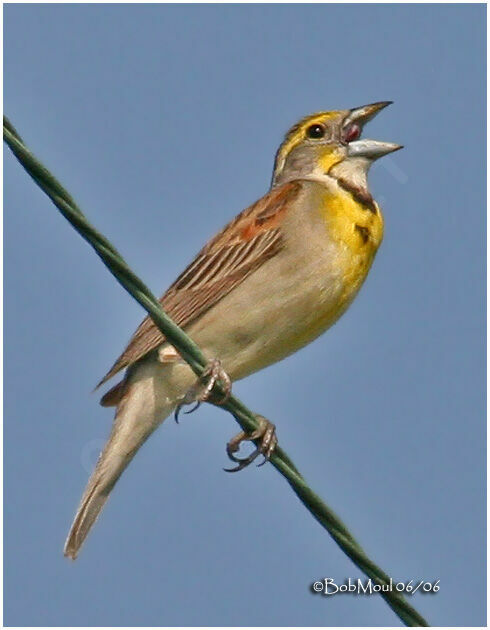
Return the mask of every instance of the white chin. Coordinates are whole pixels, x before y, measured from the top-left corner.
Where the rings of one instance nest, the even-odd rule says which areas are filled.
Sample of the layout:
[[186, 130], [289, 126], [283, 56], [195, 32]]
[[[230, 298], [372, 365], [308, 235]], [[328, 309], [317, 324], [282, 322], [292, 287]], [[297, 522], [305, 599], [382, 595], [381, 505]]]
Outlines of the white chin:
[[363, 157], [347, 157], [341, 162], [335, 165], [330, 171], [330, 175], [336, 178], [341, 178], [351, 184], [353, 187], [366, 190], [368, 189], [367, 178], [367, 174], [372, 163], [370, 159]]

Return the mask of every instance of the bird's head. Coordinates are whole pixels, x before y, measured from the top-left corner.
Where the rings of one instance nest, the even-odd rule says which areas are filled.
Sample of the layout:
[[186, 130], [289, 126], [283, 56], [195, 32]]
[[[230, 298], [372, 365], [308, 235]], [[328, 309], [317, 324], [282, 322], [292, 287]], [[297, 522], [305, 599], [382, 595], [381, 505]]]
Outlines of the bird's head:
[[347, 110], [327, 112], [321, 112], [305, 117], [290, 129], [277, 152], [275, 161], [272, 187], [291, 180], [304, 178], [321, 180], [329, 177], [342, 181], [353, 188], [367, 191], [367, 173], [374, 160], [403, 147], [397, 144], [367, 139], [360, 139], [364, 125], [391, 102], [385, 101]]

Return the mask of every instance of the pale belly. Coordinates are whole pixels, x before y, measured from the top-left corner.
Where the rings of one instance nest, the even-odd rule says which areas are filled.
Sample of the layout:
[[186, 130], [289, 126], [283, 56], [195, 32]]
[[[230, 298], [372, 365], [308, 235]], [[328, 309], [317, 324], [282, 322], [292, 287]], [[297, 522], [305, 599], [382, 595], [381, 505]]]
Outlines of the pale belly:
[[345, 311], [357, 293], [368, 271], [359, 261], [346, 259], [347, 254], [332, 244], [324, 248], [320, 257], [291, 264], [286, 256], [274, 258], [247, 279], [208, 313], [188, 329], [190, 336], [198, 343], [209, 358], [220, 358], [225, 369], [235, 381], [286, 357], [312, 341], [330, 327]]

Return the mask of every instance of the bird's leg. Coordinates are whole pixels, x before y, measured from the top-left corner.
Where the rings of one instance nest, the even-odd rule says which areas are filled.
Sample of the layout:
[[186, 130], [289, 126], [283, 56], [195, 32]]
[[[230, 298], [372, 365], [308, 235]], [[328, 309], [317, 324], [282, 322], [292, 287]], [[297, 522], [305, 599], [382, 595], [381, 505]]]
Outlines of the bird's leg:
[[[259, 425], [257, 429], [250, 434], [242, 431], [231, 439], [227, 444], [226, 449], [229, 459], [238, 464], [235, 468], [227, 469], [223, 469], [227, 472], [236, 472], [241, 470], [254, 461], [259, 455], [263, 455], [264, 461], [259, 464], [260, 467], [267, 462], [277, 445], [277, 441], [275, 425], [262, 416], [256, 415]], [[240, 448], [240, 444], [244, 441], [252, 441], [255, 440], [261, 440], [256, 449], [247, 457], [241, 458], [236, 457], [235, 454]]]
[[[210, 401], [218, 405], [224, 404], [228, 399], [231, 393], [232, 385], [231, 379], [221, 366], [221, 362], [217, 359], [214, 359], [209, 362], [201, 375], [194, 385], [189, 388], [175, 409], [174, 416], [176, 422], [178, 422], [179, 414], [183, 406], [195, 403], [193, 407], [185, 413], [191, 413], [197, 409], [202, 402]], [[225, 393], [220, 398], [216, 399], [213, 389], [219, 380]]]

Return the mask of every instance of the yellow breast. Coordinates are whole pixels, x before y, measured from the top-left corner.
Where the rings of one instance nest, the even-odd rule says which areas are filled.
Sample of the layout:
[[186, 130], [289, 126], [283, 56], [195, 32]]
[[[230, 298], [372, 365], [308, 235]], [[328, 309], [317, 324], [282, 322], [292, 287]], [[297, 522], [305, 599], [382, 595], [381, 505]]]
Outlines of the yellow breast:
[[351, 193], [340, 188], [336, 191], [325, 190], [322, 201], [321, 210], [329, 236], [338, 246], [338, 254], [334, 264], [337, 265], [343, 278], [343, 291], [338, 304], [340, 310], [345, 309], [356, 294], [366, 277], [383, 237], [383, 217], [377, 204], [365, 205], [355, 199]]
[[[309, 200], [320, 214], [322, 223], [326, 226], [326, 233], [314, 235], [319, 237], [314, 246], [311, 242], [308, 250], [314, 251], [313, 259], [303, 265], [297, 265], [297, 272], [290, 271], [288, 275], [296, 273], [298, 277], [297, 286], [302, 285], [302, 293], [295, 302], [288, 295], [288, 307], [276, 310], [286, 314], [289, 323], [294, 322], [294, 326], [289, 327], [287, 335], [281, 335], [281, 352], [286, 356], [310, 342], [334, 324], [349, 306], [359, 290], [368, 273], [383, 235], [383, 220], [380, 210], [374, 203], [372, 209], [355, 200], [351, 194], [340, 187], [333, 189], [317, 184], [314, 188], [314, 196]], [[282, 329], [275, 310], [271, 316], [278, 331]], [[315, 229], [319, 226], [315, 222]]]

